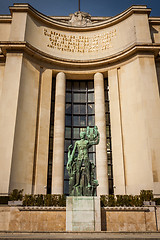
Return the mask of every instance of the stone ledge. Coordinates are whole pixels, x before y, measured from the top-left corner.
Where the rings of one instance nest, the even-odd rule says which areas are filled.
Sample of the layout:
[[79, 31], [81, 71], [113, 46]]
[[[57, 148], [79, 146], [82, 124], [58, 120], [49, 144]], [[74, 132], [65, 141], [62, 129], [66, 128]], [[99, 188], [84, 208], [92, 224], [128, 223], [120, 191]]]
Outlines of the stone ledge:
[[52, 207], [47, 206], [49, 207], [45, 207], [33, 206], [34, 207], [30, 206], [26, 206], [24, 207], [19, 207], [17, 208], [21, 211], [66, 211], [66, 207], [58, 207], [52, 206], [54, 207], [50, 206]]
[[[159, 51], [160, 45], [159, 43], [150, 44], [146, 43], [139, 43], [135, 42], [131, 43], [128, 47], [124, 48], [123, 50], [107, 56], [99, 58], [93, 58], [84, 60], [72, 59], [61, 58], [51, 54], [47, 53], [42, 50], [36, 48], [29, 43], [25, 41], [0, 41], [0, 47], [4, 56], [6, 56], [6, 52], [11, 53], [24, 52], [30, 55], [34, 55], [35, 58], [49, 62], [53, 64], [63, 64], [63, 65], [68, 67], [68, 66], [72, 65], [72, 68], [77, 68], [78, 66], [78, 70], [76, 69], [77, 72], [79, 72], [79, 65], [85, 71], [91, 71], [89, 67], [95, 67], [100, 65], [98, 64], [102, 64], [106, 66], [106, 64], [112, 64], [115, 62], [120, 61], [123, 59], [127, 58], [132, 55], [139, 52], [148, 52], [148, 54], [152, 56], [153, 53], [156, 57], [157, 56]], [[67, 73], [66, 69], [65, 68], [65, 73]]]
[[106, 211], [134, 211], [149, 212], [150, 211], [148, 207], [102, 207], [102, 209], [104, 209]]

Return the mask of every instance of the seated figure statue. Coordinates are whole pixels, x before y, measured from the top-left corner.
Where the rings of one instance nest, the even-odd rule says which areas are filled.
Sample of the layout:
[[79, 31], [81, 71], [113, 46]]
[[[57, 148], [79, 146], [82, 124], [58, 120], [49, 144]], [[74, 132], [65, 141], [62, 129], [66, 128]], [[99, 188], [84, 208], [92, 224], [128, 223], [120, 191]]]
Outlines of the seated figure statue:
[[[69, 175], [69, 191], [70, 195], [77, 196], [92, 196], [96, 194], [96, 189], [98, 185], [98, 181], [95, 178], [95, 166], [94, 164], [90, 162], [88, 152], [89, 152], [89, 148], [93, 146], [98, 144], [100, 139], [98, 128], [95, 126], [96, 127], [92, 128], [87, 127], [87, 131], [85, 133], [84, 131], [80, 133], [80, 140], [76, 141], [73, 149], [72, 145], [70, 145], [68, 150], [68, 159], [67, 168]], [[78, 151], [78, 155], [77, 157], [75, 156], [76, 150]]]

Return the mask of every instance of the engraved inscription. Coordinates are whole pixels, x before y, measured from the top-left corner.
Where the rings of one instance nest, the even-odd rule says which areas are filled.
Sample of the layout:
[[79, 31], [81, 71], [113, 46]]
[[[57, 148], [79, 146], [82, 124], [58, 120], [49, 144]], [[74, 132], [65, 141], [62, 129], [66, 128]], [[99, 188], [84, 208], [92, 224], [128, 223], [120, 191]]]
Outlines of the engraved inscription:
[[49, 41], [47, 45], [47, 47], [59, 50], [61, 51], [79, 53], [83, 53], [96, 52], [106, 50], [112, 47], [112, 39], [117, 36], [116, 35], [116, 29], [113, 30], [108, 32], [95, 35], [91, 36], [83, 35], [73, 35], [65, 34], [58, 32], [54, 31], [50, 31], [46, 29], [44, 29], [44, 35], [48, 37]]

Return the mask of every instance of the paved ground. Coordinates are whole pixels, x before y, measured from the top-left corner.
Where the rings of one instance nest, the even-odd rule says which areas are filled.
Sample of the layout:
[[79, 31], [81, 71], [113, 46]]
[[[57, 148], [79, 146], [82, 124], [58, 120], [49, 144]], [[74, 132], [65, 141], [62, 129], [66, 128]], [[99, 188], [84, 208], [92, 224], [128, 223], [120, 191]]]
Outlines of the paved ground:
[[100, 239], [105, 240], [109, 239], [110, 240], [118, 239], [119, 240], [124, 239], [139, 240], [143, 240], [147, 239], [147, 240], [151, 239], [151, 240], [155, 239], [156, 240], [160, 239], [160, 232], [150, 233], [119, 233], [99, 232], [88, 232], [90, 233], [82, 232], [61, 232], [55, 233], [57, 232], [51, 233], [23, 233], [13, 232], [15, 233], [9, 232], [0, 232], [0, 239], [8, 239], [14, 240], [12, 239], [31, 240], [35, 239], [38, 240], [54, 240], [52, 239], [58, 240], [56, 239], [62, 240], [66, 239], [68, 240], [72, 239], [80, 240], [82, 239], [89, 240], [93, 239], [100, 240]]

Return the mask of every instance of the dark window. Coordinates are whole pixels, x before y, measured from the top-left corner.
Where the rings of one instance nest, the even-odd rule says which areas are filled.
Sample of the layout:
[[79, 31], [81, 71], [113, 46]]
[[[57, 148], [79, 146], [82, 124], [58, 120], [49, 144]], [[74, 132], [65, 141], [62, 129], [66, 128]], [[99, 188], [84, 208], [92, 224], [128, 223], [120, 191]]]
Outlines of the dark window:
[[[67, 80], [66, 91], [66, 109], [65, 116], [66, 114], [65, 121], [65, 142], [64, 177], [64, 193], [68, 196], [69, 188], [69, 181], [68, 174], [66, 170], [66, 166], [68, 159], [68, 147], [70, 144], [74, 145], [75, 141], [79, 139], [79, 135], [81, 131], [85, 130], [88, 125], [92, 127], [95, 125], [94, 90], [94, 86], [93, 81], [71, 81]], [[112, 159], [112, 151], [111, 136], [110, 119], [109, 98], [109, 94], [108, 79], [105, 79], [105, 98], [106, 120], [106, 125], [107, 147], [108, 170], [109, 186], [109, 193], [113, 195], [113, 182]], [[54, 118], [55, 96], [55, 79], [53, 79], [52, 82], [51, 105], [50, 121], [49, 144], [48, 161], [48, 165], [47, 188], [47, 193], [51, 193], [52, 173], [53, 146], [54, 124]], [[95, 145], [89, 149], [89, 159], [95, 163], [96, 163]]]
[[[75, 141], [79, 140], [80, 138], [80, 132], [84, 130], [87, 126], [91, 126], [91, 127], [95, 125], [95, 120], [94, 99], [94, 85], [93, 81], [73, 81], [67, 80], [66, 86], [66, 109], [65, 116], [66, 114], [65, 133], [65, 151], [64, 172], [64, 194], [68, 195], [69, 191], [69, 187], [68, 186], [69, 182], [69, 178], [66, 170], [67, 158], [68, 147], [70, 144], [74, 145]], [[95, 163], [96, 161], [95, 150], [95, 146], [89, 149], [89, 159]]]
[[47, 183], [47, 193], [50, 194], [51, 192], [52, 175], [52, 167], [53, 151], [53, 143], [54, 127], [54, 115], [55, 99], [55, 80], [53, 77], [52, 81], [52, 85], [51, 98], [51, 102], [50, 119], [50, 126], [49, 139], [49, 143], [48, 160], [48, 166]]
[[113, 177], [112, 160], [112, 153], [111, 136], [110, 120], [110, 116], [109, 101], [109, 92], [108, 79], [105, 79], [104, 83], [105, 95], [105, 104], [106, 120], [106, 128], [107, 144], [107, 151], [108, 167], [108, 172], [109, 188], [109, 194], [113, 194], [114, 193], [113, 188]]

